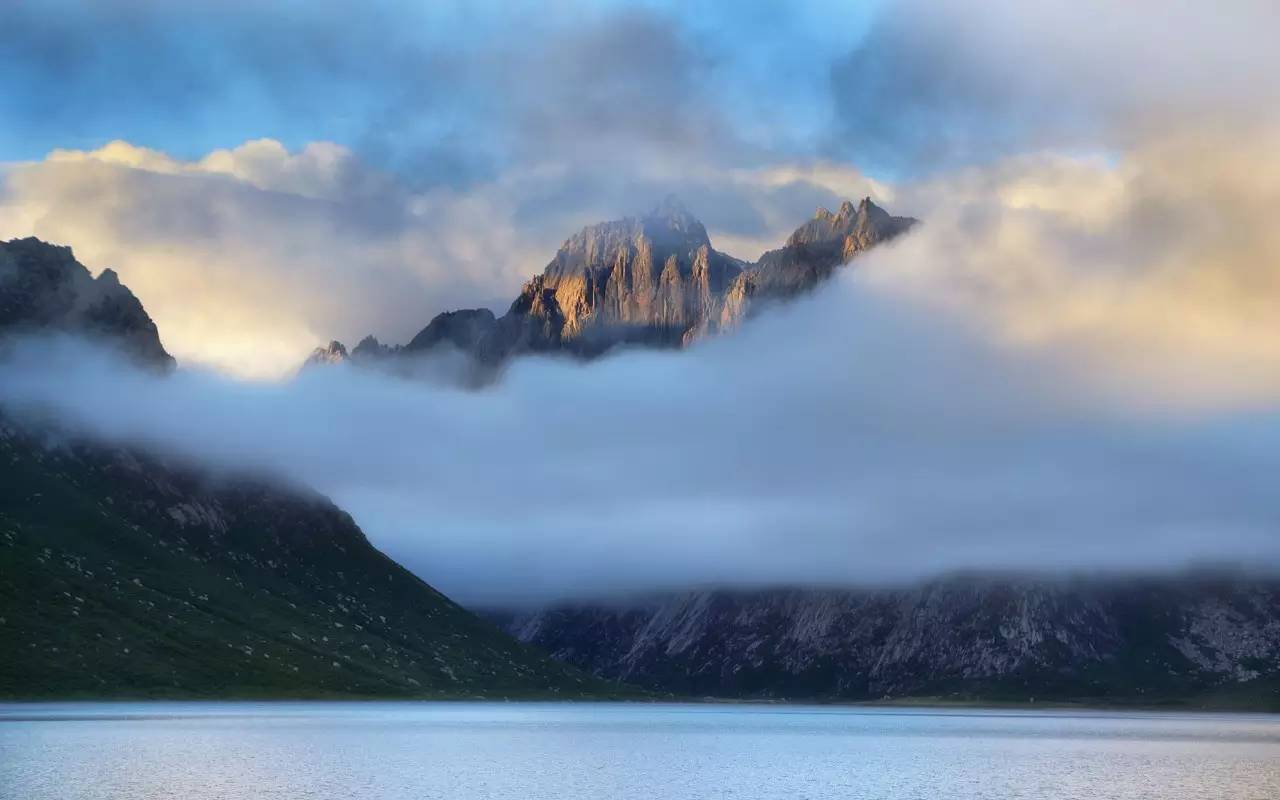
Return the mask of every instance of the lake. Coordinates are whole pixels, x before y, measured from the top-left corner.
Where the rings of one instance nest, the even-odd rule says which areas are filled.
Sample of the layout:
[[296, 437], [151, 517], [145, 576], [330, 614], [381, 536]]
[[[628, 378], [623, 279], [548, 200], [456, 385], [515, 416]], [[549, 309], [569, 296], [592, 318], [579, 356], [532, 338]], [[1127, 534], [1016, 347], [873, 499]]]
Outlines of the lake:
[[17, 800], [274, 798], [440, 800], [564, 798], [599, 800], [910, 798], [1105, 800], [1112, 798], [1274, 800], [1280, 797], [1280, 715], [951, 710], [795, 706], [469, 703], [297, 703], [80, 703], [0, 705], [0, 797]]

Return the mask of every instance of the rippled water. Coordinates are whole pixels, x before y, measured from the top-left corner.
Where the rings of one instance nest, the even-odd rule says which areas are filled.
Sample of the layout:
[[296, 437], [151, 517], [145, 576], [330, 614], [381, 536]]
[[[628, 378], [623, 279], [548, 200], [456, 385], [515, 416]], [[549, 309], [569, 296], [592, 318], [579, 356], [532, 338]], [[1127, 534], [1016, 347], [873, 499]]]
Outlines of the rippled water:
[[1280, 797], [1280, 717], [1261, 715], [915, 710], [777, 706], [433, 703], [0, 704], [0, 797], [26, 800], [271, 798], [520, 799], [842, 798], [1037, 798], [1105, 800], [1115, 798], [1274, 800]]

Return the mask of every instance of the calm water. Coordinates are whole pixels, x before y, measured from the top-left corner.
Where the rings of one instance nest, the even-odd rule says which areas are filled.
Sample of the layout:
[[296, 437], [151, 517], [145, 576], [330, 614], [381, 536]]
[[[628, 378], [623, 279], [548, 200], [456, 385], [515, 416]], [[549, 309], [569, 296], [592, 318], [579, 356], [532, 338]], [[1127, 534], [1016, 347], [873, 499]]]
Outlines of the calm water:
[[1051, 798], [1055, 800], [1123, 798], [1269, 800], [1280, 798], [1280, 717], [1253, 715], [898, 710], [750, 706], [334, 703], [212, 704], [101, 704], [0, 705], [0, 796], [8, 800], [283, 798], [503, 799], [580, 798], [593, 800], [715, 798], [929, 798]]

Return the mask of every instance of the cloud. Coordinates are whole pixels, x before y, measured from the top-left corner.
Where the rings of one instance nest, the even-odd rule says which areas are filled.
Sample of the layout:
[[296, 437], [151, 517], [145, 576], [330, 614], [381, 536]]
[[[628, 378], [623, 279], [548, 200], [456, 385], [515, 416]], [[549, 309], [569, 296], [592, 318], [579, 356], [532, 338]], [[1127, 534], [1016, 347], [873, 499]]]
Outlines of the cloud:
[[0, 106], [8, 120], [0, 145], [31, 159], [33, 143], [90, 149], [110, 138], [124, 138], [189, 157], [229, 142], [268, 136], [295, 148], [309, 140], [335, 140], [417, 188], [445, 185], [461, 189], [517, 166], [569, 162], [579, 168], [619, 169], [652, 155], [728, 164], [804, 151], [818, 118], [828, 54], [849, 47], [866, 12], [828, 7], [824, 2], [756, 3], [749, 9], [706, 3], [619, 4], [595, 0], [558, 1], [550, 14], [544, 3], [423, 4], [406, 0], [269, 4], [197, 0], [177, 6], [153, 0], [52, 0], [39, 6], [20, 4], [6, 17], [6, 36], [0, 43], [0, 71], [13, 78], [0, 88]]
[[497, 385], [479, 393], [357, 369], [313, 370], [288, 383], [251, 383], [185, 368], [167, 379], [144, 375], [64, 342], [19, 348], [7, 361], [0, 399], [9, 406], [51, 410], [76, 428], [181, 454], [224, 469], [270, 471], [325, 491], [353, 514], [375, 543], [447, 593], [472, 604], [520, 603], [709, 583], [878, 583], [911, 580], [957, 569], [1163, 571], [1198, 563], [1280, 566], [1280, 541], [1273, 533], [1280, 510], [1270, 479], [1278, 466], [1280, 406], [1220, 406], [1153, 415], [1144, 403], [1120, 405], [1082, 385], [1062, 381], [1063, 364], [1040, 353], [1007, 349], [961, 319], [877, 287], [871, 262], [812, 298], [773, 309], [739, 332], [681, 353], [630, 352], [587, 365], [552, 359], [518, 360]]
[[1008, 159], [988, 168], [965, 170], [902, 190], [903, 201], [928, 220], [915, 235], [868, 266], [866, 279], [917, 304], [954, 311], [1000, 344], [1072, 365], [1072, 373], [1062, 380], [1086, 381], [1113, 394], [1175, 408], [1273, 402], [1280, 394], [1280, 341], [1272, 334], [1280, 305], [1280, 233], [1272, 219], [1280, 202], [1280, 161], [1273, 146], [1280, 134], [1280, 126], [1259, 131], [1240, 129], [1227, 136], [1176, 133], [1138, 145], [1116, 161], [1043, 154]]
[[1280, 102], [1280, 62], [1270, 36], [1280, 23], [1280, 9], [1270, 0], [1233, 0], [1222, 5], [1142, 0], [1117, 4], [1103, 0], [995, 0], [978, 5], [957, 0], [901, 0], [886, 4], [865, 38], [830, 71], [835, 117], [829, 142], [830, 152], [892, 167], [901, 174], [918, 174], [1040, 149], [1115, 151], [1170, 130], [1197, 128], [1230, 135], [1242, 121], [1275, 121]]
[[320, 141], [292, 153], [275, 140], [256, 140], [187, 160], [118, 140], [93, 151], [55, 150], [41, 161], [15, 165], [0, 174], [0, 239], [32, 235], [72, 248], [91, 269], [115, 268], [156, 320], [166, 344], [179, 359], [210, 364], [241, 375], [278, 376], [294, 369], [312, 348], [335, 337], [350, 343], [372, 332], [385, 341], [405, 342], [441, 310], [492, 305], [503, 311], [525, 280], [543, 268], [563, 239], [583, 225], [645, 211], [672, 190], [703, 215], [714, 237], [747, 258], [777, 244], [818, 205], [830, 206], [875, 187], [851, 168], [819, 163], [789, 167], [720, 169], [709, 166], [683, 168], [654, 158], [621, 172], [552, 168], [517, 169], [462, 191], [446, 186], [412, 189], [392, 174], [369, 166], [344, 147]]
[[32, 235], [75, 247], [80, 258], [95, 268], [113, 266], [142, 299], [178, 357], [217, 364], [241, 373], [276, 373], [296, 365], [311, 347], [334, 336], [357, 337], [371, 332], [405, 338], [441, 308], [491, 298], [501, 289], [519, 282], [522, 256], [499, 212], [478, 199], [456, 198], [449, 190], [411, 196], [357, 164], [348, 151], [331, 145], [313, 145], [293, 156], [274, 142], [259, 140], [188, 163], [117, 141], [93, 153], [57, 151], [45, 161], [13, 168], [6, 177], [0, 204], [5, 210], [0, 237]]

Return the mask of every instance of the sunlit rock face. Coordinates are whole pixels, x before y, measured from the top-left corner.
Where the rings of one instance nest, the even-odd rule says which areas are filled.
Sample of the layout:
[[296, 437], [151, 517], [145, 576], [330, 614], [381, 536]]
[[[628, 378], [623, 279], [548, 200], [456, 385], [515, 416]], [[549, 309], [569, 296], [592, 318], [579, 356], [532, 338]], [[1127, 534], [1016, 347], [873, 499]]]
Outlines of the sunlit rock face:
[[156, 325], [130, 290], [121, 284], [114, 270], [106, 269], [95, 279], [75, 258], [70, 248], [48, 244], [33, 237], [0, 242], [0, 332], [12, 334], [30, 331], [59, 332], [90, 335], [110, 342], [142, 364], [164, 370], [172, 368], [174, 360], [162, 345]]
[[564, 348], [590, 354], [622, 342], [658, 346], [680, 346], [690, 331], [701, 328], [718, 328], [727, 288], [743, 272], [744, 264], [713, 249], [703, 225], [671, 199], [646, 216], [592, 225], [567, 240], [541, 275], [527, 284], [513, 311], [527, 308], [528, 315], [541, 321]]
[[750, 278], [759, 294], [774, 296], [791, 296], [810, 289], [829, 277], [836, 268], [876, 245], [890, 240], [910, 229], [917, 222], [914, 218], [893, 216], [865, 197], [856, 207], [849, 201], [844, 202], [835, 214], [820, 208], [813, 218], [795, 231], [782, 248], [765, 253], [750, 271]]
[[768, 252], [754, 265], [715, 250], [704, 226], [675, 199], [669, 198], [646, 215], [591, 225], [567, 239], [544, 270], [527, 282], [505, 315], [497, 317], [484, 308], [441, 313], [402, 349], [383, 348], [381, 353], [422, 354], [437, 348], [454, 348], [489, 366], [521, 353], [559, 352], [582, 357], [597, 356], [617, 346], [678, 347], [737, 327], [759, 301], [790, 298], [815, 287], [857, 254], [906, 232], [916, 220], [892, 216], [866, 198], [858, 206], [846, 201], [835, 214], [821, 208], [814, 218], [795, 231], [782, 248]]

